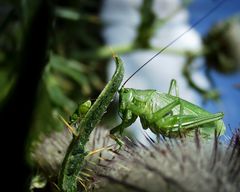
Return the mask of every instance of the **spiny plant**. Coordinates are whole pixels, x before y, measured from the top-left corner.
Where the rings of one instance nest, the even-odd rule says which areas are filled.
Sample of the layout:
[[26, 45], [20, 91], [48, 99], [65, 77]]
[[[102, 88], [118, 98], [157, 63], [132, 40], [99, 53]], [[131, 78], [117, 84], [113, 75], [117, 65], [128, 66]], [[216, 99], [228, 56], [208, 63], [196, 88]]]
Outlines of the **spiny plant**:
[[[144, 144], [140, 141], [126, 137], [123, 139], [125, 144], [119, 151], [114, 141], [110, 139], [108, 130], [101, 128], [96, 128], [92, 133], [86, 147], [90, 152], [84, 161], [84, 166], [77, 179], [80, 188], [84, 191], [95, 191], [99, 192], [106, 191], [115, 191], [119, 192], [124, 191], [147, 191], [151, 192], [160, 191], [177, 191], [186, 192], [215, 191], [220, 192], [225, 191], [238, 192], [240, 185], [240, 129], [236, 130], [230, 138], [225, 138], [225, 141], [220, 141], [216, 134], [213, 140], [203, 140], [197, 129], [194, 138], [171, 139], [162, 137], [159, 141], [155, 141], [147, 135], [145, 136], [149, 144]], [[70, 134], [65, 131], [53, 133], [49, 136], [42, 139], [42, 143], [38, 143], [35, 149], [32, 153], [33, 158], [43, 171], [45, 177], [52, 175], [57, 176], [67, 145], [70, 141]], [[52, 178], [48, 184], [48, 187], [57, 188], [52, 182], [57, 181]], [[39, 182], [32, 183], [32, 188], [36, 187]]]
[[125, 138], [126, 144], [122, 150], [117, 152], [113, 151], [108, 152], [113, 156], [106, 155], [102, 155], [97, 166], [93, 167], [95, 179], [94, 191], [168, 191], [193, 191], [197, 192], [204, 191], [238, 191], [240, 186], [240, 135], [239, 129], [231, 138], [229, 144], [219, 142], [217, 134], [213, 140], [209, 141], [201, 139], [200, 135], [196, 129], [196, 134], [193, 140], [185, 138], [179, 140], [173, 139], [163, 139], [158, 143], [154, 142], [150, 137], [146, 136], [149, 142], [149, 147], [140, 142]]

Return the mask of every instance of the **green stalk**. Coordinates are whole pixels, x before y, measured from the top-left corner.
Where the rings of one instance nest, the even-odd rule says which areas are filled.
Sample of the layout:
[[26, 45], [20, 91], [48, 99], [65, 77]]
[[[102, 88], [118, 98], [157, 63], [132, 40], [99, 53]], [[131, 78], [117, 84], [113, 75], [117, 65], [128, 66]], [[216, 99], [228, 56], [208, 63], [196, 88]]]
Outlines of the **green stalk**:
[[119, 57], [115, 56], [114, 58], [117, 66], [116, 70], [112, 78], [108, 83], [99, 96], [95, 102], [89, 110], [86, 115], [81, 121], [79, 125], [77, 130], [78, 136], [73, 137], [73, 139], [68, 149], [62, 165], [61, 171], [59, 177], [59, 186], [63, 192], [77, 192], [77, 178], [82, 169], [84, 165], [84, 159], [88, 153], [85, 150], [85, 146], [89, 139], [90, 134], [94, 128], [101, 119], [106, 110], [113, 98], [115, 94], [118, 90], [123, 78], [124, 72], [123, 63]]

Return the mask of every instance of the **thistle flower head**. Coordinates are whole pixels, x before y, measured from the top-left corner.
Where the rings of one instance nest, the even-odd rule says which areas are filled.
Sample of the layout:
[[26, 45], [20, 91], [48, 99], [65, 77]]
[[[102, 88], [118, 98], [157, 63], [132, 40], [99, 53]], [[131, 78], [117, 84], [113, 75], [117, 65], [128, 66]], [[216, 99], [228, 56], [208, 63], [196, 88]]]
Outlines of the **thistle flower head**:
[[[169, 139], [161, 138], [157, 143], [147, 135], [144, 136], [148, 139], [149, 145], [144, 145], [141, 141], [130, 139], [126, 137], [123, 139], [125, 144], [120, 149], [109, 136], [109, 131], [101, 128], [96, 128], [91, 135], [90, 140], [85, 148], [89, 153], [85, 160], [85, 167], [80, 174], [78, 178], [80, 187], [86, 191], [93, 191], [102, 192], [115, 191], [119, 192], [124, 191], [146, 191], [150, 192], [161, 191], [187, 191], [192, 192], [209, 191], [230, 191], [235, 192], [239, 191], [240, 185], [240, 130], [237, 130], [227, 142], [220, 142], [217, 136], [212, 140], [202, 139], [197, 130], [194, 138]], [[68, 145], [66, 144], [71, 140], [67, 132], [63, 132], [61, 136], [59, 132], [54, 134], [39, 144], [32, 156], [42, 169], [48, 174], [54, 170], [55, 176], [60, 168], [64, 153]], [[60, 146], [63, 147], [60, 151]]]

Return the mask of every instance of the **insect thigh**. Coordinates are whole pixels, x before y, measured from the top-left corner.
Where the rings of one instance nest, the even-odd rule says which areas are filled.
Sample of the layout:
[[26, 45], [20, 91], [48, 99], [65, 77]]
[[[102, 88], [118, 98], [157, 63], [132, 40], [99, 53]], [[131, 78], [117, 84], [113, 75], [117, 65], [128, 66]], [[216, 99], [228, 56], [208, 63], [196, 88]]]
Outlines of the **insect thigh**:
[[223, 116], [223, 113], [212, 114], [197, 106], [189, 102], [177, 97], [157, 91], [153, 90], [144, 90], [128, 89], [132, 94], [133, 99], [128, 103], [126, 108], [130, 111], [135, 115], [140, 117], [141, 122], [144, 129], [149, 128], [155, 133], [167, 133], [171, 131], [175, 131], [188, 132], [194, 128], [198, 128], [203, 129], [204, 134], [214, 135], [215, 129], [217, 129], [218, 133], [222, 132], [225, 128], [221, 120]]
[[175, 93], [177, 97], [179, 96], [179, 92], [177, 84], [177, 81], [174, 79], [172, 79], [170, 85], [168, 93], [169, 95], [173, 95], [171, 94], [174, 90], [175, 88]]

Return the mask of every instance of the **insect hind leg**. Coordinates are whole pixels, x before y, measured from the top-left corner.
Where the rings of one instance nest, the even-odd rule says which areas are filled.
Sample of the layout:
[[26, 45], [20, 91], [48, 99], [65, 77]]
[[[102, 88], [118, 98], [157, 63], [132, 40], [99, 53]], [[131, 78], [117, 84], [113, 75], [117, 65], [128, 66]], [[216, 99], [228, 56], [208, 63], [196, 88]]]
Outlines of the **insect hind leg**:
[[[150, 121], [153, 122], [157, 122], [158, 126], [156, 126], [160, 129], [163, 125], [166, 120], [168, 120], [168, 118], [173, 118], [171, 117], [176, 116], [180, 117], [174, 120], [177, 121], [178, 129], [179, 133], [182, 128], [183, 124], [181, 116], [183, 116], [183, 112], [184, 108], [180, 98], [177, 98], [176, 100], [162, 108], [156, 112], [152, 114]], [[175, 115], [173, 115], [172, 110], [179, 105], [179, 114]], [[157, 132], [159, 131], [154, 131]]]
[[180, 105], [180, 113], [184, 112], [183, 111], [183, 108], [182, 108], [180, 99], [176, 99], [176, 100], [169, 104], [157, 111], [158, 112], [153, 113], [152, 118], [151, 120], [156, 122], [158, 120], [162, 118], [165, 118], [166, 115], [170, 113], [168, 112], [172, 112], [172, 109], [179, 105]]
[[[179, 92], [177, 84], [177, 81], [174, 79], [172, 79], [170, 85], [169, 89], [168, 94], [171, 95], [178, 97], [179, 97]], [[175, 96], [173, 93], [172, 95], [173, 91], [175, 91]]]
[[[186, 133], [195, 128], [199, 128], [207, 135], [211, 135], [215, 132], [215, 128], [218, 133], [218, 134], [224, 131], [224, 127], [223, 130], [218, 127], [214, 126], [215, 125], [211, 123], [213, 123], [221, 119], [222, 119], [223, 115], [222, 113], [217, 113], [215, 114], [209, 114], [200, 116], [190, 115], [176, 115], [170, 116], [165, 118], [164, 121], [158, 121], [158, 127], [161, 127], [161, 129], [166, 130], [171, 129], [171, 134], [174, 135], [174, 133], [182, 133]], [[181, 125], [178, 124], [181, 122]]]

